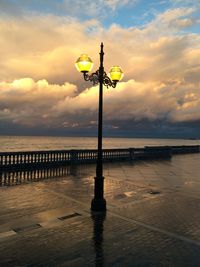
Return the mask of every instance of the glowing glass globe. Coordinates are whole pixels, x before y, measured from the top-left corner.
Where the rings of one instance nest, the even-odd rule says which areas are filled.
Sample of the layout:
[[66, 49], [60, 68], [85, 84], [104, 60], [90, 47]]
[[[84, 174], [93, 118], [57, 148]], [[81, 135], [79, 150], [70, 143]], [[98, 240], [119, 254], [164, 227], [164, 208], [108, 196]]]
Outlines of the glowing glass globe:
[[89, 55], [83, 54], [78, 58], [78, 59], [75, 64], [76, 67], [79, 72], [83, 72], [87, 73], [88, 72], [92, 69], [93, 65], [93, 63], [90, 57], [87, 56]]

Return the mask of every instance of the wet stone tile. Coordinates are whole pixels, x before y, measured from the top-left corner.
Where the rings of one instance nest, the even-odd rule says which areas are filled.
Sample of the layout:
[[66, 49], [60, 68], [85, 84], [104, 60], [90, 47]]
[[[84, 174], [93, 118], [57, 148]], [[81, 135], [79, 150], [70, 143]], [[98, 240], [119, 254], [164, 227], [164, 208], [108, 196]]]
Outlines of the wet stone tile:
[[93, 194], [94, 187], [95, 165], [85, 166], [75, 166], [67, 171], [61, 171], [62, 175], [56, 175], [49, 178], [40, 180], [38, 176], [37, 181], [10, 187], [0, 187], [0, 266], [53, 266], [106, 266], [177, 267], [195, 267], [200, 266], [200, 232], [199, 228], [200, 220], [200, 174], [199, 170], [200, 154], [174, 156], [170, 161], [143, 161], [132, 164], [126, 162], [114, 164], [110, 163], [105, 163], [105, 196], [108, 206], [107, 214], [102, 215], [90, 213], [90, 205]]

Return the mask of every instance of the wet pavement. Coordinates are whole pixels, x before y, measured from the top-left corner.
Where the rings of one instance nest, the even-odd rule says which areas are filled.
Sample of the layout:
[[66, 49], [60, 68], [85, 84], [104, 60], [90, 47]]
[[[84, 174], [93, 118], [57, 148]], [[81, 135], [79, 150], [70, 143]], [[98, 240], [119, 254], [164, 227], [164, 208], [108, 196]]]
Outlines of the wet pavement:
[[90, 203], [93, 196], [93, 177], [95, 173], [95, 165], [72, 166], [32, 171], [0, 173], [0, 266], [71, 266], [96, 266], [101, 267], [105, 266], [169, 267], [200, 266], [200, 174], [199, 170], [200, 160], [200, 154], [174, 156], [171, 160], [108, 163], [104, 164], [105, 188], [105, 195], [108, 210], [106, 214], [90, 214]]

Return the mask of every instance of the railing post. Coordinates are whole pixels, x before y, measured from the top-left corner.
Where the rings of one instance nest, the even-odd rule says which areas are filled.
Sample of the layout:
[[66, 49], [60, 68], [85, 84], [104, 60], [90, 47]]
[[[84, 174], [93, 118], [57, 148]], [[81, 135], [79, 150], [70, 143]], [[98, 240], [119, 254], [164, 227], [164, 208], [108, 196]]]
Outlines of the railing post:
[[131, 161], [134, 160], [134, 150], [136, 149], [132, 148], [129, 148], [129, 156]]

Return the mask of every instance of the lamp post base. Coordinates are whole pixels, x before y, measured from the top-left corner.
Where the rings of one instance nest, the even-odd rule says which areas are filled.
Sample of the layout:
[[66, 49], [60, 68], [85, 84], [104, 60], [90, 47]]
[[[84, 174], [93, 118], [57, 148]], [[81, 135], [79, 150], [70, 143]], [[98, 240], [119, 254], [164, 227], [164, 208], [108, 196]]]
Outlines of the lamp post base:
[[94, 198], [91, 203], [91, 211], [98, 212], [105, 212], [106, 210], [106, 200], [104, 198], [100, 199], [96, 199]]

